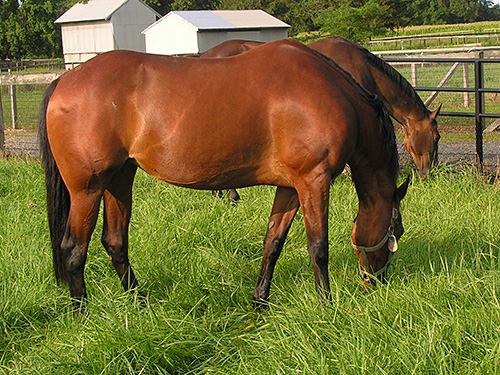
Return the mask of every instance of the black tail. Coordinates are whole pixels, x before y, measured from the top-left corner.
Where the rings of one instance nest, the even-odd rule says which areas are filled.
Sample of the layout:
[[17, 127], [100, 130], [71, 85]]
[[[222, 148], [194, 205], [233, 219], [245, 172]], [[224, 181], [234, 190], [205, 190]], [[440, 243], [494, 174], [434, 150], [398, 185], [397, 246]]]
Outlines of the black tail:
[[56, 279], [59, 283], [66, 283], [68, 279], [61, 252], [61, 244], [66, 228], [70, 206], [70, 199], [68, 190], [63, 181], [53, 156], [47, 137], [47, 124], [46, 119], [48, 103], [58, 83], [58, 78], [50, 84], [45, 93], [41, 106], [38, 127], [38, 134], [41, 160], [45, 171], [48, 219], [52, 246], [53, 254], [53, 263]]

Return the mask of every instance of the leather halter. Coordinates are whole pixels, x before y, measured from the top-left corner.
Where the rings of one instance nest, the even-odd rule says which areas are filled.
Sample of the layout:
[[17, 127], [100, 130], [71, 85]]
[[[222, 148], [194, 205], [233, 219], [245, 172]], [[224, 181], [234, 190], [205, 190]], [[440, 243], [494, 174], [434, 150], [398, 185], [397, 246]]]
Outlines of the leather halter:
[[[353, 248], [361, 254], [361, 258], [362, 262], [360, 262], [359, 267], [361, 275], [367, 285], [370, 282], [371, 278], [379, 276], [386, 272], [391, 265], [391, 259], [394, 254], [398, 249], [398, 245], [397, 240], [394, 234], [394, 229], [395, 221], [398, 215], [398, 211], [395, 207], [392, 210], [392, 215], [390, 225], [385, 236], [377, 245], [370, 247], [360, 246], [355, 244], [351, 238], [351, 243]], [[368, 273], [366, 269], [369, 265], [367, 253], [375, 252], [382, 248], [387, 242], [389, 251], [388, 258], [386, 264], [379, 270], [373, 273]]]

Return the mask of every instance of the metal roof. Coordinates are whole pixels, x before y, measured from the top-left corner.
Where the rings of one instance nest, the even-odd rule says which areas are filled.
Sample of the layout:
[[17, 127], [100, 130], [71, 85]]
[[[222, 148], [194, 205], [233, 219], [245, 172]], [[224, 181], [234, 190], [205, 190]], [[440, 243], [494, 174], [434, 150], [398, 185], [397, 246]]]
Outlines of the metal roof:
[[[55, 23], [64, 23], [77, 22], [92, 21], [109, 20], [114, 13], [123, 5], [130, 0], [90, 0], [86, 3], [77, 3], [55, 21]], [[141, 2], [145, 7], [150, 8], [152, 12], [157, 13], [145, 4]]]
[[221, 16], [216, 15], [214, 11], [200, 10], [202, 11], [173, 11], [172, 13], [179, 16], [193, 25], [199, 29], [225, 28], [233, 28], [234, 25], [220, 17]]
[[261, 10], [224, 10], [218, 11], [200, 10], [198, 11], [172, 11], [154, 24], [149, 26], [144, 32], [156, 24], [161, 22], [168, 17], [174, 14], [180, 17], [191, 24], [199, 30], [236, 29], [273, 28], [289, 28], [289, 25]]
[[265, 12], [261, 10], [243, 10], [239, 11], [231, 10], [221, 10], [219, 11], [213, 11], [213, 13], [230, 23], [239, 28], [270, 27], [285, 27], [289, 28], [291, 26], [284, 22]]

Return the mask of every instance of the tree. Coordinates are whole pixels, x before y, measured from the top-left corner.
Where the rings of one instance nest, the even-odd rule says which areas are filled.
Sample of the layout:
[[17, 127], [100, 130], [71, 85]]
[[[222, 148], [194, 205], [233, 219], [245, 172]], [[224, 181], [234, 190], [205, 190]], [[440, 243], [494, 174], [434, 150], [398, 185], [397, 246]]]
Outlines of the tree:
[[206, 10], [217, 9], [219, 4], [219, 0], [174, 0], [172, 4], [172, 10]]
[[378, 2], [382, 16], [380, 20], [380, 24], [386, 28], [392, 30], [400, 28], [408, 25], [412, 17], [411, 9], [411, 5], [414, 0], [378, 0]]
[[330, 8], [322, 12], [319, 16], [317, 20], [320, 26], [321, 31], [337, 36], [341, 36], [353, 41], [360, 43], [364, 42], [370, 39], [371, 37], [385, 33], [385, 28], [380, 20], [383, 19], [383, 12], [376, 0], [370, 0], [362, 6], [358, 8], [352, 6], [346, 3], [342, 4], [337, 8]]
[[33, 58], [54, 57], [61, 56], [61, 41], [59, 28], [54, 24], [54, 20], [63, 13], [60, 6], [60, 0], [24, 0], [20, 3], [16, 0], [1, 0], [0, 5], [0, 39], [1, 43], [0, 52], [0, 59], [11, 58], [15, 59], [26, 58]]
[[17, 28], [14, 22], [15, 18], [11, 19], [16, 13], [19, 5], [17, 0], [0, 0], [0, 59], [4, 59], [9, 57], [11, 47], [10, 43], [10, 39], [7, 35], [11, 33], [10, 31], [11, 27]]
[[[359, 42], [363, 42], [373, 36], [380, 35], [387, 29], [394, 29], [412, 25], [458, 23], [495, 20], [500, 20], [500, 6], [493, 4], [492, 0], [141, 0], [163, 16], [171, 10], [206, 9], [261, 9], [291, 25], [289, 35], [293, 36], [300, 32], [320, 29], [331, 34], [340, 35]], [[17, 58], [53, 57], [62, 55], [61, 46], [60, 27], [52, 23], [60, 16], [76, 3], [88, 0], [0, 0], [0, 59]]]
[[29, 58], [47, 58], [60, 56], [62, 54], [60, 28], [53, 23], [58, 14], [54, 2], [50, 0], [24, 0], [19, 9], [19, 15], [18, 19], [24, 32], [21, 32], [24, 52], [23, 56]]
[[165, 15], [172, 10], [172, 6], [173, 0], [142, 0], [142, 1], [156, 11], [161, 15], [163, 16]]

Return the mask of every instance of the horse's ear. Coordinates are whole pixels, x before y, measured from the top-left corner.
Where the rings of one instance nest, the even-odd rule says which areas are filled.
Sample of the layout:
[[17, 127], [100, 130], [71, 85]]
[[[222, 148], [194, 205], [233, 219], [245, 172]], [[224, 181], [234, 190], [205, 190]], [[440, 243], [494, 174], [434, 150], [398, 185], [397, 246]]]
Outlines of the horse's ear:
[[405, 196], [406, 195], [410, 180], [410, 174], [405, 181], [398, 187], [397, 192], [397, 196], [399, 201], [401, 201]]
[[431, 121], [434, 121], [436, 119], [440, 112], [442, 105], [442, 103], [441, 103], [436, 110], [431, 113], [430, 115]]

